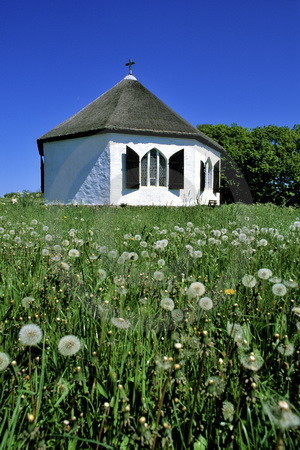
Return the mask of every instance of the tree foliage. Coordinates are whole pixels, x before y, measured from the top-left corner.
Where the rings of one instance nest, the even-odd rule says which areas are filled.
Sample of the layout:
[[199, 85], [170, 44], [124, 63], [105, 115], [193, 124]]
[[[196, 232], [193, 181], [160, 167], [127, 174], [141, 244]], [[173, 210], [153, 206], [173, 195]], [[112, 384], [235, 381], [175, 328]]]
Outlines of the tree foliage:
[[[222, 158], [222, 172], [221, 193], [223, 202], [238, 201], [250, 202], [251, 201], [264, 203], [271, 202], [280, 205], [300, 205], [300, 125], [296, 125], [292, 128], [272, 125], [250, 129], [233, 124], [230, 126], [222, 124], [214, 125], [204, 124], [197, 126], [199, 130], [215, 140], [224, 147], [226, 153]], [[248, 187], [250, 191], [246, 192]]]

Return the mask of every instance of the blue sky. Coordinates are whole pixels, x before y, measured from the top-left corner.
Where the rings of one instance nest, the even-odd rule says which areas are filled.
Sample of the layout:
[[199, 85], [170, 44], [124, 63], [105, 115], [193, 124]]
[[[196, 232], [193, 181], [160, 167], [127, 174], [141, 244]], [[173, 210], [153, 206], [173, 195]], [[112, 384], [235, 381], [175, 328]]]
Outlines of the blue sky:
[[134, 74], [140, 82], [183, 117], [194, 125], [205, 123], [235, 123], [250, 128], [272, 124], [291, 127], [300, 121], [300, 0], [190, 0], [112, 1], [94, 0], [12, 1], [0, 4], [0, 53], [1, 57], [0, 110], [0, 196], [8, 192], [25, 190], [34, 191], [39, 190], [39, 161], [36, 139], [72, 115], [121, 80], [128, 73], [124, 63], [130, 58], [135, 60]]

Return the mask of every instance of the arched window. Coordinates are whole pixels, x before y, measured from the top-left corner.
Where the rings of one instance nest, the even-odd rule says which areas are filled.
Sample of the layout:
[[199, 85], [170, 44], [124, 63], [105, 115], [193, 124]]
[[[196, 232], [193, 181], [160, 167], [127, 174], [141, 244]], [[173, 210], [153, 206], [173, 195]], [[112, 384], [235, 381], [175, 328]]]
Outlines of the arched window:
[[152, 149], [147, 153], [145, 154], [141, 160], [141, 186], [167, 186], [167, 166], [165, 157], [156, 149]]
[[213, 177], [212, 164], [210, 158], [208, 158], [205, 165], [205, 189], [212, 189], [213, 187]]

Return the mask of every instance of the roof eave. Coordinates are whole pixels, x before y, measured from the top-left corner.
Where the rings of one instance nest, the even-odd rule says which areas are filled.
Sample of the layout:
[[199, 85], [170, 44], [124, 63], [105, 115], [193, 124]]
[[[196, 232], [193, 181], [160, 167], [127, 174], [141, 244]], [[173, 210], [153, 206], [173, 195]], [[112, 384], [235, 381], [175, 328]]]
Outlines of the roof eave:
[[39, 153], [42, 157], [44, 155], [43, 146], [44, 143], [64, 140], [94, 135], [99, 134], [112, 133], [133, 134], [145, 136], [145, 135], [163, 137], [183, 138], [194, 139], [205, 145], [206, 145], [221, 153], [225, 152], [224, 148], [216, 142], [197, 133], [195, 128], [196, 133], [176, 132], [172, 132], [149, 130], [144, 130], [134, 129], [130, 130], [126, 129], [104, 128], [104, 129], [79, 132], [75, 133], [71, 133], [67, 135], [58, 136], [54, 136], [46, 138], [38, 138], [37, 143]]

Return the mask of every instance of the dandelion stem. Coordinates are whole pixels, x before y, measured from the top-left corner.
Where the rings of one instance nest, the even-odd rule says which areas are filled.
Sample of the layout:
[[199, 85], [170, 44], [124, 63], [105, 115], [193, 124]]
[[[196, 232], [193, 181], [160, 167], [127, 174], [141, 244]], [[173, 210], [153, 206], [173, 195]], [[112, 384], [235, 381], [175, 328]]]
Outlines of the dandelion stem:
[[158, 428], [161, 415], [164, 398], [167, 390], [168, 385], [170, 381], [170, 376], [166, 378], [166, 379], [163, 386], [157, 407], [157, 414], [156, 419], [154, 436], [152, 446], [152, 450], [155, 450], [158, 433]]
[[201, 384], [201, 378], [203, 370], [204, 363], [205, 357], [205, 349], [203, 349], [203, 352], [200, 360], [197, 377], [197, 384], [195, 390], [193, 402], [191, 412], [187, 435], [187, 446], [190, 446], [191, 442], [192, 435], [192, 431], [193, 423], [195, 412], [196, 407], [197, 399]]

